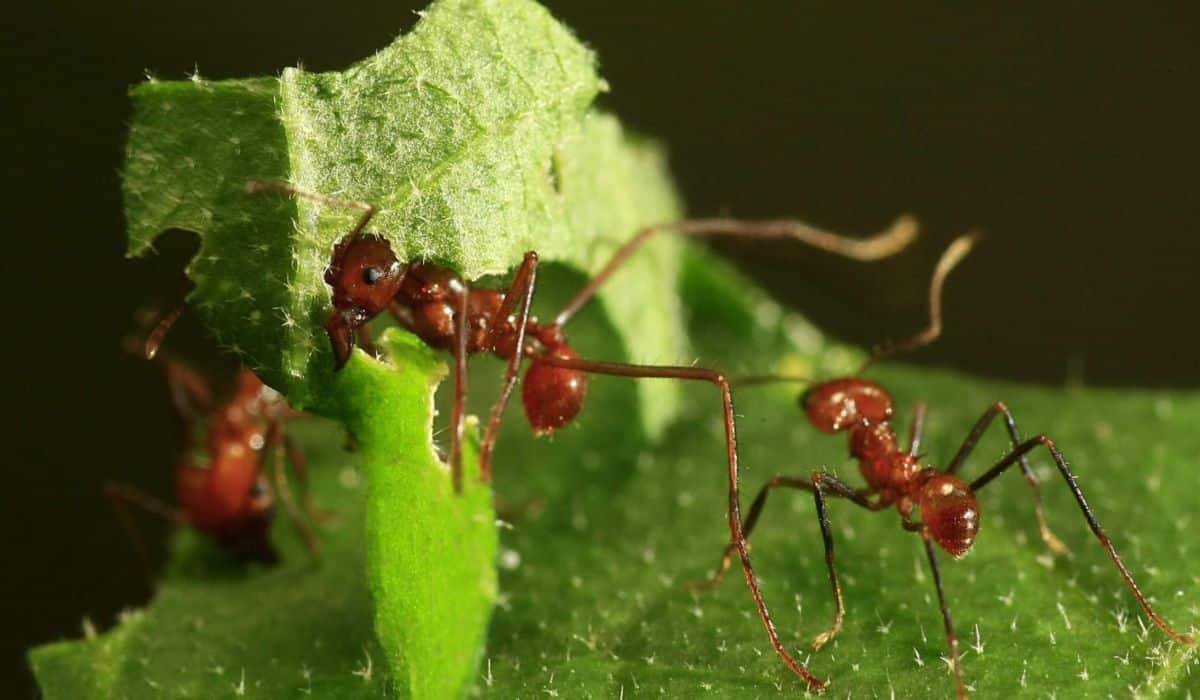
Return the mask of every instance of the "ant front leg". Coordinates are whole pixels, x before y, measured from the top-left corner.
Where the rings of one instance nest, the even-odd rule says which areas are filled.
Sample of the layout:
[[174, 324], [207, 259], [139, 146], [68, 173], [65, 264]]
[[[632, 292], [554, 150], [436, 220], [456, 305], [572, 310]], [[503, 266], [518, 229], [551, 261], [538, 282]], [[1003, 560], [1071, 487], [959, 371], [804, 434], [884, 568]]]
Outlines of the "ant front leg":
[[130, 486], [114, 482], [107, 482], [104, 486], [104, 492], [122, 528], [133, 544], [136, 553], [148, 583], [153, 581], [153, 574], [148, 551], [130, 512], [129, 508], [133, 506], [158, 517], [176, 526], [186, 524], [187, 520], [183, 512], [150, 495]]
[[315, 536], [293, 499], [287, 483], [285, 464], [287, 452], [285, 436], [283, 430], [282, 421], [276, 420], [269, 426], [267, 438], [272, 450], [271, 458], [273, 479], [276, 495], [283, 504], [289, 519], [314, 558], [320, 558], [320, 548]]
[[500, 421], [519, 376], [520, 365], [524, 355], [525, 335], [529, 317], [532, 298], [536, 284], [536, 273], [539, 260], [536, 252], [528, 251], [490, 324], [488, 344], [493, 346], [503, 335], [510, 318], [514, 318], [515, 328], [515, 342], [507, 364], [501, 392], [492, 410], [480, 452], [480, 474], [485, 484], [491, 481], [491, 461]]
[[822, 534], [825, 552], [825, 557], [828, 573], [836, 604], [834, 622], [828, 630], [818, 635], [813, 641], [814, 650], [818, 651], [840, 631], [844, 615], [844, 605], [842, 593], [834, 562], [834, 545], [826, 508], [824, 494], [827, 489], [834, 494], [846, 499], [868, 510], [879, 510], [883, 505], [870, 503], [863, 495], [835, 477], [820, 471], [814, 471], [811, 477], [816, 511]]
[[[994, 418], [999, 415], [1003, 415], [1008, 434], [1014, 449], [1021, 447], [1022, 440], [1014, 418], [1006, 405], [1002, 402], [996, 402], [981, 416], [946, 469], [946, 473], [955, 473], [962, 465]], [[1029, 486], [1041, 537], [1050, 551], [1057, 555], [1067, 554], [1069, 550], [1054, 534], [1047, 524], [1040, 494], [1040, 481], [1032, 470], [1024, 453], [1020, 453], [1018, 463], [1025, 480]]]
[[1147, 615], [1167, 636], [1180, 643], [1189, 646], [1195, 646], [1195, 642], [1190, 636], [1180, 633], [1167, 624], [1153, 609], [1116, 551], [1109, 537], [1098, 522], [1068, 466], [1064, 458], [1055, 445], [1053, 441], [1044, 435], [1039, 435], [1019, 445], [1008, 455], [969, 485], [973, 491], [978, 491], [1015, 463], [1023, 463], [1026, 454], [1039, 446], [1044, 446], [1049, 452], [1077, 502], [1090, 528], [1101, 544]]
[[291, 437], [285, 434], [283, 439], [287, 458], [296, 474], [303, 509], [311, 521], [318, 524], [327, 523], [336, 518], [336, 513], [318, 507], [312, 495], [306, 458], [303, 452]]
[[[839, 496], [867, 510], [875, 511], [880, 509], [879, 505], [871, 502], [861, 493], [832, 475], [815, 470], [809, 478], [777, 476], [769, 481], [761, 488], [751, 506], [743, 527], [743, 532], [748, 544], [751, 535], [758, 521], [769, 494], [773, 489], [782, 487], [808, 491], [813, 493], [825, 551], [825, 558], [836, 606], [834, 622], [830, 629], [816, 637], [813, 642], [814, 649], [818, 650], [834, 637], [840, 629], [844, 615], [844, 602], [834, 562], [834, 545], [826, 507], [825, 494]], [[721, 582], [731, 565], [735, 544], [726, 545], [717, 573], [708, 580], [688, 585], [694, 589], [709, 589]]]
[[783, 662], [814, 691], [821, 692], [827, 687], [827, 683], [817, 678], [795, 659], [785, 648], [777, 633], [774, 622], [767, 607], [752, 566], [742, 525], [740, 509], [739, 473], [734, 405], [729, 383], [724, 373], [699, 367], [655, 366], [605, 362], [560, 357], [552, 355], [534, 357], [534, 362], [587, 373], [635, 378], [657, 378], [707, 382], [718, 386], [722, 398], [727, 454], [729, 503], [727, 513], [732, 542], [738, 554], [747, 583], [772, 647]]
[[[770, 492], [774, 489], [783, 487], [814, 492], [813, 482], [806, 478], [777, 475], [761, 487], [752, 504], [742, 527], [743, 533], [749, 547], [749, 539], [758, 521]], [[684, 585], [688, 588], [708, 590], [713, 588], [723, 580], [732, 564], [732, 559], [736, 551], [736, 543], [730, 542], [725, 547], [716, 573], [708, 579], [698, 582], [690, 582]]]
[[945, 594], [934, 547], [929, 537], [922, 533], [922, 540], [926, 551], [939, 601], [940, 610], [943, 618], [948, 647], [950, 651], [956, 681], [957, 695], [960, 700], [968, 697], [964, 682], [959, 654], [958, 644]]

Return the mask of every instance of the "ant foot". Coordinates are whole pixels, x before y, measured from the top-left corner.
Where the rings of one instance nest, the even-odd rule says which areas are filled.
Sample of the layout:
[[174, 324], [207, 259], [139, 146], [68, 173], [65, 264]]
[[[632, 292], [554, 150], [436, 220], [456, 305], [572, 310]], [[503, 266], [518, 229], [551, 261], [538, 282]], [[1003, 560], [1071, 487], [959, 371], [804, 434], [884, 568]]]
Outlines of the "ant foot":
[[733, 545], [728, 545], [725, 551], [721, 562], [716, 573], [711, 578], [700, 581], [685, 582], [684, 587], [689, 590], [710, 590], [716, 587], [724, 578], [731, 566]]
[[1044, 527], [1041, 533], [1043, 541], [1052, 554], [1056, 556], [1069, 556], [1071, 553], [1068, 547], [1056, 536], [1050, 531], [1048, 527]]
[[812, 644], [815, 651], [819, 651], [823, 646], [834, 638], [839, 631], [840, 625], [831, 629], [816, 636], [813, 640]]
[[333, 510], [323, 509], [310, 504], [305, 509], [310, 521], [318, 525], [326, 525], [335, 522], [339, 519], [338, 513]]

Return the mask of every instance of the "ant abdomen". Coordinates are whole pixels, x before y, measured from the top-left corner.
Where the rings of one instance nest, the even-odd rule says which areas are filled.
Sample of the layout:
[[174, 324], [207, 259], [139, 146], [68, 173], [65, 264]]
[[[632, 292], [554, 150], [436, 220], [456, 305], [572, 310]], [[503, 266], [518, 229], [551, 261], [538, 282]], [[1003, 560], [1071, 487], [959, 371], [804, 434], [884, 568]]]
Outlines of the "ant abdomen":
[[922, 520], [929, 534], [939, 546], [956, 559], [964, 556], [971, 548], [980, 526], [980, 511], [978, 502], [969, 484], [954, 476], [928, 469], [928, 476], [920, 483], [917, 500]]
[[[539, 356], [535, 356], [526, 372], [522, 385], [522, 398], [527, 418], [535, 434], [544, 435], [564, 426], [576, 416], [582, 407], [587, 388], [586, 375], [583, 371], [539, 362]], [[569, 360], [578, 359], [578, 355], [566, 345], [558, 345], [547, 349], [543, 356]]]
[[865, 421], [869, 423], [884, 423], [891, 418], [894, 403], [889, 393], [880, 385], [870, 381], [856, 378], [842, 378], [821, 383], [811, 388], [801, 398], [801, 404], [812, 424], [819, 430], [826, 433], [834, 433], [848, 429]]

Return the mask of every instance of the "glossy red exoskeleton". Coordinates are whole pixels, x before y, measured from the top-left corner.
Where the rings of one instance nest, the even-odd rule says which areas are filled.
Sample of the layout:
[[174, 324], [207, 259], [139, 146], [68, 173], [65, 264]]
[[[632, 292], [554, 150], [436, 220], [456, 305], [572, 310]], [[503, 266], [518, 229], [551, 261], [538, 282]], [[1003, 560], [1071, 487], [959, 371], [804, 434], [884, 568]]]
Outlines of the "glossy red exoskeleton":
[[[980, 529], [982, 512], [975, 493], [1016, 463], [1030, 488], [1038, 526], [1045, 545], [1057, 556], [1068, 551], [1047, 525], [1040, 498], [1039, 481], [1028, 463], [1027, 453], [1045, 446], [1078, 504], [1088, 524], [1148, 617], [1171, 639], [1193, 647], [1196, 641], [1170, 627], [1153, 609], [1098, 522], [1060, 451], [1051, 439], [1042, 434], [1024, 441], [1006, 404], [997, 401], [981, 416], [944, 470], [928, 466], [919, 454], [926, 406], [919, 402], [914, 412], [907, 449], [903, 449], [891, 424], [894, 412], [894, 399], [882, 385], [856, 376], [823, 381], [806, 390], [799, 402], [810, 424], [825, 434], [846, 433], [850, 456], [857, 461], [867, 488], [857, 489], [833, 475], [817, 470], [806, 476], [775, 476], [760, 489], [748, 513], [742, 530], [748, 539], [759, 519], [770, 491], [779, 487], [812, 491], [824, 544], [826, 564], [835, 602], [834, 620], [830, 628], [814, 638], [813, 647], [818, 650], [839, 632], [844, 616], [843, 597], [834, 562], [834, 546], [826, 506], [826, 495], [841, 498], [872, 512], [896, 507], [903, 528], [921, 536], [936, 588], [954, 672], [958, 697], [966, 697], [957, 641], [942, 584], [935, 545], [955, 559], [964, 557], [972, 548]], [[923, 331], [875, 356], [917, 348], [936, 340], [941, 330], [941, 290], [947, 274], [970, 249], [975, 237], [966, 235], [952, 243], [937, 266], [930, 288], [930, 323]], [[967, 482], [956, 474], [995, 417], [1003, 416], [1013, 449], [975, 480]], [[730, 566], [734, 547], [727, 546], [716, 576], [699, 585], [706, 588], [720, 581]], [[795, 381], [795, 377], [753, 377], [748, 382]], [[809, 682], [813, 690], [824, 690], [825, 681]]]
[[326, 325], [338, 368], [350, 358], [357, 332], [371, 319], [386, 310], [404, 327], [433, 347], [448, 350], [454, 357], [454, 401], [451, 419], [449, 464], [456, 488], [461, 488], [460, 446], [465, 416], [467, 356], [489, 352], [507, 361], [503, 387], [490, 415], [480, 452], [481, 478], [490, 481], [492, 456], [500, 419], [518, 379], [522, 360], [531, 360], [521, 389], [525, 412], [534, 433], [547, 434], [571, 422], [583, 406], [588, 374], [701, 381], [717, 385], [721, 395], [726, 443], [729, 529], [750, 591], [775, 651], [794, 672], [809, 683], [820, 683], [784, 649], [760, 592], [742, 534], [733, 396], [724, 372], [692, 366], [650, 366], [580, 359], [568, 342], [563, 328], [639, 247], [656, 234], [667, 231], [686, 236], [717, 234], [751, 238], [790, 238], [834, 254], [866, 262], [898, 252], [916, 237], [915, 221], [903, 216], [885, 232], [864, 240], [849, 239], [789, 220], [751, 222], [728, 219], [688, 220], [645, 228], [628, 240], [547, 325], [530, 316], [538, 263], [537, 253], [528, 251], [505, 292], [474, 287], [452, 270], [427, 262], [399, 261], [383, 236], [365, 230], [376, 210], [368, 203], [334, 198], [271, 181], [250, 181], [245, 185], [248, 193], [273, 192], [363, 212], [351, 230], [336, 243], [324, 279], [331, 288], [332, 311]]
[[[193, 528], [240, 558], [269, 563], [277, 559], [267, 536], [277, 497], [282, 501], [309, 550], [316, 556], [318, 549], [316, 538], [292, 501], [286, 482], [285, 462], [290, 462], [298, 477], [308, 516], [321, 518], [308, 493], [305, 456], [284, 432], [284, 420], [292, 413], [282, 395], [264, 384], [249, 368], [240, 370], [230, 396], [218, 398], [211, 381], [184, 363], [158, 352], [162, 338], [181, 310], [167, 315], [138, 349], [140, 355], [157, 361], [163, 367], [175, 412], [184, 427], [184, 452], [176, 473], [176, 506], [172, 506], [129, 486], [110, 482], [105, 490], [135, 541], [144, 562], [148, 560], [124, 507], [130, 503], [177, 524]], [[207, 425], [203, 439], [197, 440], [197, 425], [202, 421]]]

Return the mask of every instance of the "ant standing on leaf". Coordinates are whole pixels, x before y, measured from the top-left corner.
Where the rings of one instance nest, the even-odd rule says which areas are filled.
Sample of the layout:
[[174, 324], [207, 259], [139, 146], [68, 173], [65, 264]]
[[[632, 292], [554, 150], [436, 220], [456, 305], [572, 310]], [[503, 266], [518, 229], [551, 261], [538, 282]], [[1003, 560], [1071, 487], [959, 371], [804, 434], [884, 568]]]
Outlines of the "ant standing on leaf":
[[[166, 375], [173, 406], [185, 429], [184, 457], [178, 467], [176, 488], [179, 507], [174, 507], [129, 486], [110, 482], [104, 489], [125, 528], [129, 533], [147, 570], [149, 560], [126, 507], [131, 504], [175, 524], [186, 525], [208, 537], [240, 558], [271, 564], [278, 559], [267, 537], [276, 497], [282, 501], [289, 516], [314, 558], [320, 553], [316, 539], [290, 495], [286, 481], [285, 462], [290, 462], [297, 475], [306, 512], [316, 522], [328, 517], [314, 506], [309, 493], [305, 456], [284, 432], [284, 419], [293, 414], [282, 397], [246, 368], [239, 372], [232, 395], [224, 402], [216, 397], [211, 382], [190, 367], [157, 351], [165, 335], [182, 311], [182, 307], [164, 316], [135, 352], [144, 358], [160, 363]], [[207, 417], [207, 434], [202, 444], [208, 457], [207, 463], [198, 462], [193, 453], [196, 448], [195, 424], [201, 416]], [[268, 458], [271, 462], [271, 484], [264, 472]]]
[[[934, 544], [957, 560], [968, 554], [980, 529], [981, 511], [975, 493], [1015, 464], [1030, 488], [1041, 538], [1054, 555], [1067, 554], [1067, 548], [1048, 528], [1040, 499], [1039, 482], [1026, 459], [1029, 452], [1045, 446], [1075, 498], [1089, 526], [1148, 617], [1172, 640], [1193, 647], [1194, 639], [1173, 629], [1154, 611], [1097, 520], [1060, 451], [1052, 440], [1043, 434], [1023, 441], [1008, 406], [998, 401], [984, 412], [946, 468], [941, 470], [925, 465], [919, 452], [926, 408], [923, 402], [916, 404], [906, 450], [901, 448], [892, 425], [893, 399], [883, 386], [854, 375], [815, 384], [799, 400], [810, 423], [823, 433], [848, 433], [850, 457], [856, 458], [867, 487], [860, 490], [819, 469], [806, 476], [776, 476], [763, 486], [752, 503], [741, 531], [749, 539], [773, 488], [790, 488], [812, 492], [824, 544], [826, 564], [835, 602], [834, 620], [829, 629], [813, 638], [815, 651], [835, 637], [842, 625], [844, 608], [841, 588], [834, 563], [834, 546], [826, 506], [826, 496], [838, 497], [872, 512], [896, 506], [903, 528], [922, 537], [938, 596], [959, 698], [967, 697], [955, 634], [942, 583]], [[912, 350], [933, 342], [941, 332], [941, 292], [946, 276], [969, 251], [978, 237], [968, 234], [955, 240], [941, 257], [930, 283], [930, 325], [911, 338], [876, 352], [866, 365], [898, 352]], [[1013, 448], [1009, 453], [971, 483], [955, 475], [995, 417], [1002, 416]], [[706, 589], [718, 584], [730, 567], [732, 555], [741, 549], [740, 543], [727, 545], [717, 572], [710, 580], [692, 586]], [[807, 380], [784, 376], [749, 377], [740, 384]], [[806, 677], [812, 690], [823, 691], [828, 683]]]
[[351, 230], [336, 243], [324, 280], [332, 287], [332, 312], [326, 325], [338, 369], [348, 361], [355, 343], [355, 332], [386, 309], [402, 326], [433, 347], [450, 351], [454, 358], [454, 401], [451, 419], [449, 463], [455, 489], [462, 489], [461, 456], [467, 389], [466, 361], [470, 354], [491, 353], [507, 361], [502, 390], [492, 410], [480, 451], [481, 480], [490, 481], [492, 456], [500, 420], [517, 381], [522, 359], [531, 359], [521, 388], [525, 413], [535, 434], [547, 434], [569, 423], [582, 408], [588, 374], [709, 382], [719, 387], [723, 407], [728, 473], [728, 525], [752, 596], [775, 651], [797, 675], [814, 685], [821, 683], [784, 649], [761, 594], [742, 535], [734, 406], [728, 380], [722, 372], [691, 366], [656, 366], [582, 360], [568, 344], [563, 328], [636, 249], [656, 234], [667, 231], [687, 236], [719, 234], [750, 238], [791, 238], [839, 256], [865, 261], [886, 257], [904, 248], [916, 235], [915, 221], [904, 216], [882, 234], [863, 240], [848, 239], [795, 221], [748, 222], [729, 219], [689, 220], [647, 227], [621, 246], [604, 266], [547, 325], [530, 316], [539, 256], [533, 251], [527, 252], [506, 292], [473, 287], [452, 270], [427, 262], [399, 262], [385, 238], [365, 230], [376, 210], [371, 204], [312, 193], [281, 182], [252, 180], [246, 183], [247, 193], [276, 193], [363, 212]]

